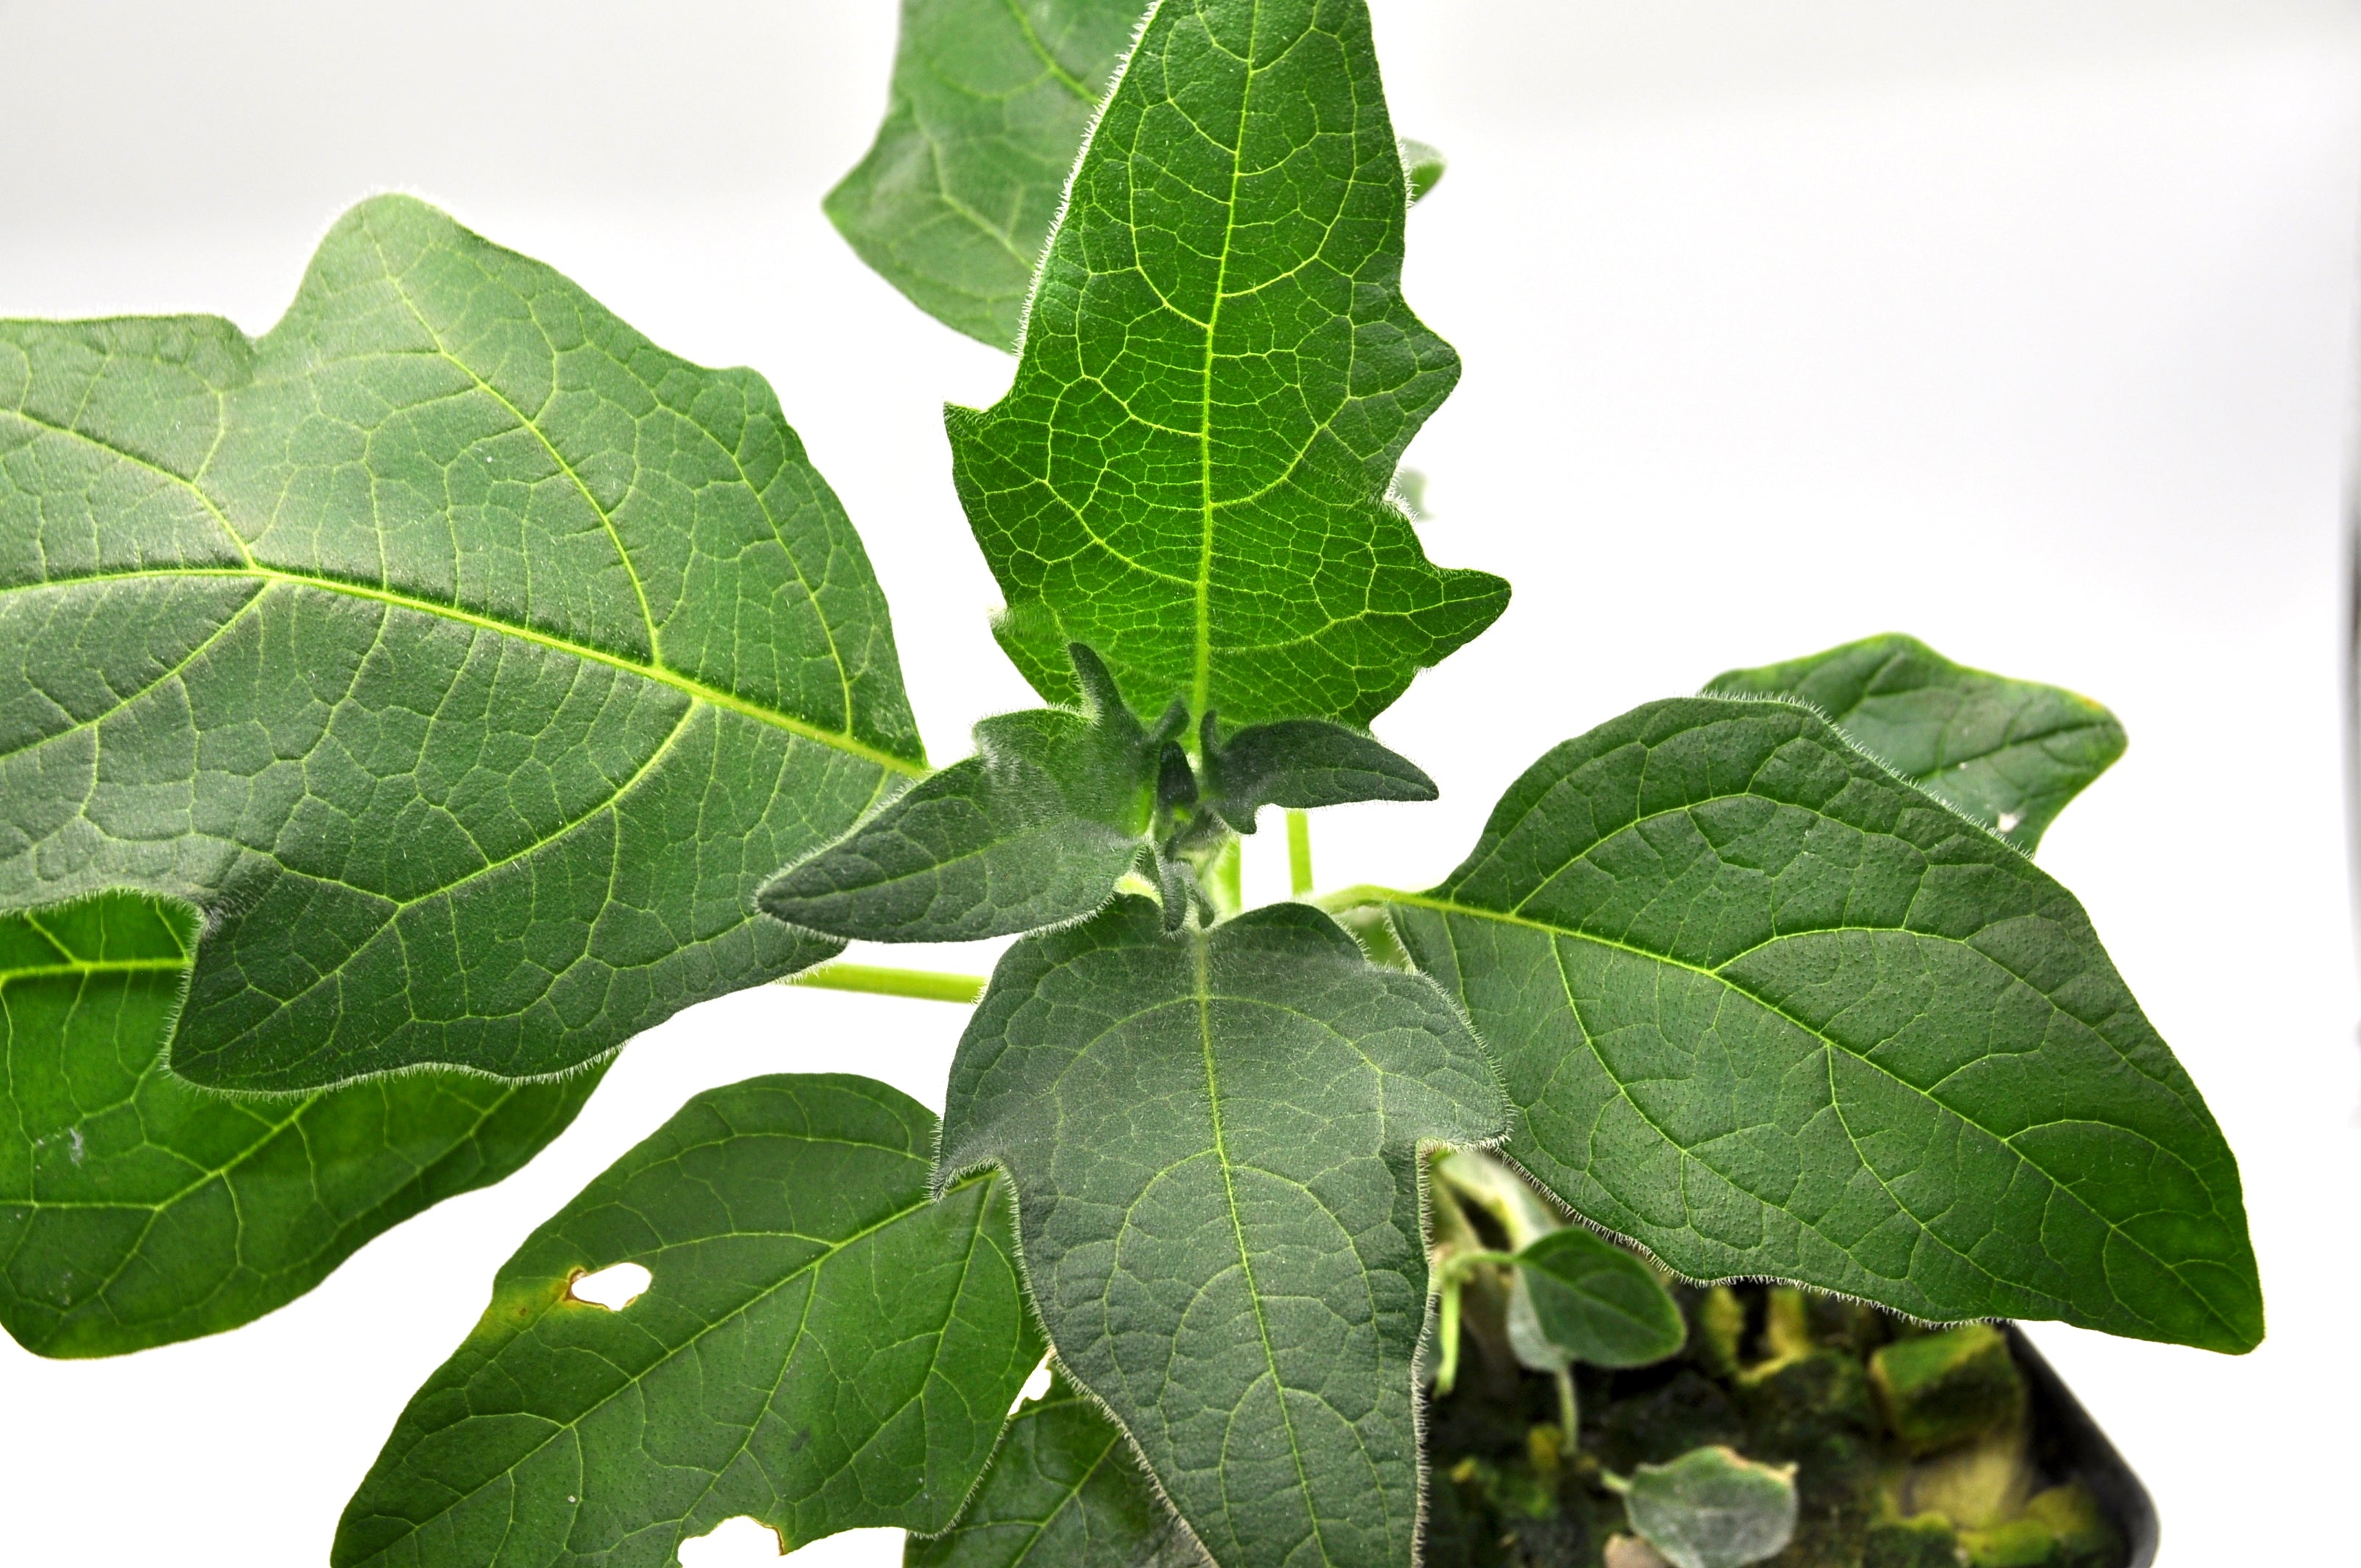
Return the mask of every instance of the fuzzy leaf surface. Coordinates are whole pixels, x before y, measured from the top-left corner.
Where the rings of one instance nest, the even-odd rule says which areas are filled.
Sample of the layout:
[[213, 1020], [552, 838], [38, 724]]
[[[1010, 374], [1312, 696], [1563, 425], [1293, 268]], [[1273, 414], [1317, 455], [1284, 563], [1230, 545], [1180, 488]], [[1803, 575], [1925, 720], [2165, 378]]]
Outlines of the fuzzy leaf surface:
[[887, 111], [873, 147], [825, 199], [828, 215], [862, 258], [919, 307], [953, 328], [1002, 349], [1015, 346], [1036, 267], [1093, 113], [1140, 18], [1144, 0], [905, 0]]
[[1167, 735], [1148, 732], [1123, 705], [1089, 649], [1074, 654], [1091, 698], [1087, 711], [1032, 710], [986, 718], [974, 728], [977, 753], [936, 773], [892, 801], [842, 840], [771, 881], [759, 894], [761, 907], [781, 920], [838, 937], [888, 941], [960, 941], [1028, 930], [1088, 915], [1102, 905], [1146, 845]]
[[1886, 633], [1792, 662], [1724, 673], [1708, 685], [1711, 693], [1797, 696], [1819, 709], [1860, 745], [1936, 796], [2031, 854], [2059, 812], [2122, 755], [2127, 743], [2123, 727], [2105, 707], [2063, 688], [1997, 676], [1954, 663], [1913, 637]]
[[192, 1087], [165, 1070], [164, 1049], [189, 965], [194, 924], [184, 909], [119, 893], [54, 909], [0, 917], [0, 1325], [29, 1351], [62, 1358], [121, 1354], [237, 1327], [309, 1291], [368, 1239], [445, 1198], [502, 1179], [566, 1128], [598, 1082], [603, 1068], [553, 1082], [504, 1083], [451, 1070], [427, 1070], [279, 1099], [232, 1098]]
[[1312, 716], [1365, 724], [1430, 666], [1483, 630], [1506, 607], [1508, 585], [1488, 573], [1438, 569], [1387, 493], [1404, 447], [1457, 378], [1456, 354], [1411, 312], [1400, 291], [1406, 203], [1404, 165], [1386, 111], [1363, 0], [1166, 0], [1151, 15], [1077, 167], [1066, 210], [1048, 246], [1012, 389], [988, 411], [950, 411], [955, 480], [972, 528], [1007, 601], [997, 635], [1022, 672], [1052, 702], [1071, 696], [1066, 645], [1084, 641], [1104, 655], [1135, 709], [1154, 713], [1175, 696], [1240, 724]]
[[1202, 762], [1209, 804], [1235, 832], [1254, 832], [1256, 813], [1266, 804], [1302, 810], [1371, 800], [1422, 801], [1436, 799], [1436, 786], [1424, 771], [1365, 734], [1323, 720], [1284, 720], [1246, 728], [1223, 740], [1212, 721], [1203, 726]]
[[1028, 1402], [1013, 1416], [983, 1481], [957, 1524], [939, 1537], [910, 1537], [904, 1554], [904, 1568], [1202, 1568], [1206, 1561], [1142, 1473], [1120, 1429], [1060, 1372], [1044, 1398]]
[[1197, 1539], [1224, 1568], [1322, 1562], [1342, 1568], [1411, 1563], [1421, 1477], [1411, 1377], [1427, 1299], [1417, 1152], [1422, 1142], [1482, 1143], [1503, 1130], [1505, 1109], [1481, 1047], [1443, 995], [1422, 978], [1370, 965], [1348, 935], [1308, 905], [1270, 905], [1204, 931], [1166, 938], [1154, 904], [1126, 895], [1089, 923], [1024, 938], [1004, 957], [960, 1047], [950, 1079], [941, 1169], [1003, 1167], [1014, 1181], [1030, 1283], [1062, 1366], [1116, 1415]]
[[[541, 1227], [500, 1272], [486, 1313], [466, 1343], [415, 1396], [338, 1526], [333, 1563], [497, 1568], [597, 1563], [609, 1568], [674, 1564], [678, 1543], [742, 1513], [775, 1528], [790, 1549], [848, 1528], [896, 1525], [925, 1531], [948, 1527], [988, 1462], [1007, 1410], [1044, 1349], [1025, 1306], [1005, 1180], [982, 1177], [930, 1198], [933, 1115], [887, 1085], [847, 1075], [774, 1075], [702, 1093]], [[626, 1261], [651, 1271], [647, 1291], [617, 1311], [571, 1298], [572, 1279]]]
[[1675, 1354], [1686, 1342], [1686, 1327], [1678, 1307], [1649, 1266], [1635, 1255], [1578, 1225], [1570, 1225], [1535, 1240], [1516, 1255], [1540, 1330], [1551, 1343], [1587, 1365], [1614, 1368], [1646, 1365]]
[[2196, 1089], [2129, 992], [2073, 897], [2024, 857], [1881, 766], [1813, 713], [1787, 703], [1695, 697], [1644, 706], [1549, 752], [1505, 794], [1471, 857], [1441, 886], [1390, 905], [1417, 963], [1466, 1006], [1522, 1115], [1506, 1151], [1569, 1206], [1697, 1279], [1766, 1275], [1865, 1298], [1925, 1319], [2050, 1318], [2125, 1335], [2243, 1352], [2262, 1336], [2262, 1302], [2235, 1159]]
[[659, 350], [550, 269], [490, 245], [421, 203], [390, 195], [350, 211], [325, 237], [285, 319], [258, 340], [214, 317], [0, 323], [0, 910], [44, 906], [117, 886], [186, 901], [207, 917], [170, 1060], [191, 1080], [247, 1090], [308, 1090], [390, 1068], [441, 1064], [526, 1077], [581, 1066], [688, 1003], [809, 966], [836, 946], [760, 916], [752, 897], [770, 872], [839, 837], [877, 798], [923, 767], [881, 596], [858, 540], [759, 376], [699, 368]]

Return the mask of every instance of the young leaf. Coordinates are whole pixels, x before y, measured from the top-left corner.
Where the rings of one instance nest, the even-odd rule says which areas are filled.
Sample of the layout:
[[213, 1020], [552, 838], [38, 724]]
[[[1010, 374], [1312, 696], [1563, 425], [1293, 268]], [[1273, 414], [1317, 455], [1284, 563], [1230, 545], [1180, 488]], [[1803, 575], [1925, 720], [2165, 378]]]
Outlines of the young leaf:
[[1016, 345], [1033, 274], [1090, 118], [1140, 18], [1146, 0], [903, 0], [899, 39], [886, 115], [870, 151], [825, 198], [828, 215], [862, 258], [919, 307], [956, 329], [1002, 349]]
[[1631, 1526], [1676, 1568], [1738, 1568], [1778, 1555], [1793, 1539], [1798, 1510], [1792, 1467], [1775, 1468], [1749, 1461], [1726, 1447], [1695, 1448], [1665, 1465], [1642, 1464], [1622, 1489]]
[[1044, 1398], [1027, 1403], [1012, 1418], [983, 1480], [953, 1529], [937, 1537], [911, 1537], [905, 1550], [904, 1568], [1203, 1568], [1205, 1559], [1139, 1469], [1121, 1430], [1060, 1372]]
[[1541, 1332], [1552, 1342], [1583, 1363], [1610, 1368], [1642, 1366], [1676, 1354], [1686, 1339], [1686, 1324], [1678, 1307], [1648, 1265], [1638, 1256], [1579, 1225], [1570, 1225], [1537, 1239], [1516, 1255]]
[[1202, 752], [1211, 808], [1238, 833], [1253, 833], [1256, 813], [1266, 804], [1301, 810], [1368, 800], [1433, 800], [1438, 795], [1433, 781], [1418, 767], [1366, 735], [1321, 720], [1285, 720], [1247, 728], [1222, 741], [1215, 717], [1208, 713], [1201, 727]]
[[1080, 646], [1071, 651], [1091, 700], [1087, 714], [1037, 709], [984, 719], [974, 728], [978, 753], [933, 775], [887, 805], [843, 840], [774, 878], [759, 894], [761, 907], [781, 920], [834, 936], [884, 941], [958, 941], [1028, 930], [1084, 916], [1103, 905], [1148, 842], [1169, 732], [1148, 732], [1122, 704], [1096, 657]]
[[[846, 1075], [776, 1075], [701, 1093], [536, 1232], [498, 1276], [490, 1306], [466, 1343], [415, 1396], [337, 1528], [333, 1563], [475, 1568], [489, 1563], [671, 1564], [678, 1543], [741, 1514], [774, 1527], [788, 1549], [851, 1527], [892, 1525], [937, 1531], [950, 1524], [988, 1460], [1008, 1409], [1044, 1349], [1027, 1310], [1003, 1181], [990, 1177], [954, 1183], [939, 1201], [928, 1196], [935, 1118], [888, 1086]], [[575, 1278], [628, 1260], [650, 1271], [645, 1292], [615, 1311], [571, 1297]]]
[[0, 324], [0, 909], [35, 907], [118, 886], [188, 901], [206, 917], [170, 1062], [192, 1081], [246, 1089], [303, 1090], [390, 1068], [440, 1063], [522, 1077], [579, 1067], [690, 1003], [810, 965], [836, 947], [760, 916], [752, 895], [767, 872], [834, 839], [921, 761], [881, 597], [851, 527], [755, 374], [702, 369], [663, 353], [551, 269], [490, 245], [415, 200], [382, 196], [350, 211], [325, 237], [288, 316], [258, 341], [210, 316]]
[[1707, 687], [1712, 693], [1793, 696], [1808, 702], [1840, 727], [1852, 740], [1938, 798], [2030, 853], [2059, 810], [2125, 752], [2125, 732], [2108, 709], [2062, 688], [2000, 677], [1955, 664], [1913, 637], [1887, 633], [1787, 663], [1723, 673]]
[[1015, 384], [990, 411], [949, 411], [955, 479], [971, 523], [1008, 602], [996, 633], [1025, 675], [1053, 702], [1071, 695], [1065, 647], [1082, 641], [1104, 656], [1136, 709], [1156, 711], [1175, 696], [1240, 723], [1320, 716], [1364, 725], [1429, 666], [1488, 626], [1508, 601], [1499, 577], [1434, 567], [1387, 492], [1404, 446], [1457, 378], [1456, 354], [1412, 314], [1400, 293], [1406, 192], [1401, 159], [1386, 113], [1363, 0], [1170, 0], [1154, 9], [1085, 148], [1038, 280]]
[[1408, 201], [1413, 204], [1421, 200], [1439, 183], [1447, 169], [1447, 160], [1440, 148], [1425, 142], [1403, 137], [1398, 143], [1408, 188]]
[[307, 1292], [371, 1237], [445, 1198], [502, 1179], [566, 1128], [599, 1080], [603, 1066], [555, 1082], [505, 1083], [448, 1069], [400, 1074], [295, 1098], [231, 1098], [191, 1087], [164, 1069], [164, 1047], [187, 971], [194, 922], [182, 908], [115, 893], [71, 905], [0, 918], [0, 1323], [26, 1349], [60, 1358], [121, 1354], [237, 1327]]
[[1003, 959], [952, 1067], [940, 1170], [948, 1173], [996, 1163], [1011, 1174], [1034, 1294], [1065, 1370], [1108, 1407], [1137, 1442], [1167, 1495], [1215, 1560], [1231, 1568], [1314, 1559], [1344, 1568], [1411, 1563], [1420, 1475], [1411, 1378], [1426, 1299], [1417, 1151], [1422, 1140], [1478, 1143], [1499, 1135], [1504, 1109], [1482, 1048], [1444, 998], [1422, 978], [1374, 967], [1327, 917], [1303, 905], [1267, 906], [1205, 931], [1167, 938], [1153, 904], [1127, 895], [1089, 923], [1025, 938]]
[[2024, 858], [1880, 766], [1811, 712], [1786, 703], [1700, 698], [1650, 704], [1553, 750], [1510, 788], [1470, 857], [1441, 888], [1391, 905], [1402, 938], [1422, 967], [1459, 997], [1497, 1058], [1521, 1118], [1507, 1151], [1571, 1207], [1697, 1279], [1764, 1275], [1863, 1297], [1921, 1318], [2050, 1317], [2121, 1334], [2243, 1352], [2262, 1336], [2262, 1303], [2234, 1157], [2193, 1085], [2134, 1001], [2072, 896]]

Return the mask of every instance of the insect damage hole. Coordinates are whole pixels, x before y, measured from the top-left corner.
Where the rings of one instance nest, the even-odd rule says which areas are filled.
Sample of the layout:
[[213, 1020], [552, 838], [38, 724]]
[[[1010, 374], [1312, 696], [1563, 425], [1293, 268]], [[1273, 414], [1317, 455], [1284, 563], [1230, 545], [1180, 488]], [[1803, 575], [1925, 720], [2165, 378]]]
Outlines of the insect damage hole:
[[678, 1549], [678, 1562], [686, 1568], [749, 1568], [757, 1563], [776, 1563], [787, 1552], [784, 1539], [775, 1530], [749, 1516], [741, 1515], [724, 1520], [706, 1534], [682, 1541]]
[[597, 1305], [610, 1310], [620, 1310], [646, 1291], [652, 1282], [652, 1271], [636, 1263], [626, 1262], [573, 1277], [566, 1293], [571, 1299]]

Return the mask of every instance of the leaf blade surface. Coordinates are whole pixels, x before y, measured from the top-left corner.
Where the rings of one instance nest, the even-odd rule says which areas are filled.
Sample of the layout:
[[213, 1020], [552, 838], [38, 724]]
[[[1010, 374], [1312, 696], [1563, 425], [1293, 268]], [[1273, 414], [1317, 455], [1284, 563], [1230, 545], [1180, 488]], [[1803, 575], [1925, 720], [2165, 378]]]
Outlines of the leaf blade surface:
[[73, 907], [0, 916], [0, 1324], [25, 1348], [53, 1357], [117, 1354], [237, 1327], [305, 1293], [372, 1236], [445, 1198], [502, 1179], [564, 1130], [604, 1074], [600, 1068], [555, 1082], [501, 1083], [471, 1074], [426, 1070], [276, 1100], [231, 1099], [191, 1087], [167, 1071], [163, 1058], [194, 934], [186, 913], [152, 900], [112, 894]]
[[522, 1077], [576, 1068], [692, 1001], [807, 966], [835, 948], [756, 916], [751, 898], [763, 873], [829, 840], [924, 762], [901, 687], [884, 603], [851, 525], [752, 372], [706, 370], [663, 353], [551, 269], [482, 241], [423, 203], [381, 196], [349, 212], [325, 238], [286, 318], [256, 341], [214, 317], [0, 323], [0, 910], [40, 906], [121, 886], [192, 903], [208, 917], [171, 1060], [192, 1081], [255, 1090], [310, 1089], [390, 1067], [441, 1063]]
[[1806, 709], [1784, 703], [1699, 698], [1648, 705], [1552, 751], [1509, 790], [1468, 861], [1442, 886], [1389, 906], [1417, 962], [1466, 1005], [1522, 1115], [1506, 1151], [1578, 1213], [1634, 1240], [1693, 1279], [1764, 1274], [1862, 1297], [1923, 1318], [2048, 1317], [2123, 1334], [2242, 1352], [2261, 1337], [2262, 1305], [2235, 1160], [2198, 1092], [2130, 994], [2071, 895], [2015, 851], [1895, 776]]
[[1503, 1110], [1480, 1044], [1426, 981], [1368, 964], [1349, 937], [1306, 905], [1270, 905], [1202, 932], [1167, 938], [1153, 904], [1128, 895], [1087, 924], [1026, 938], [1005, 957], [960, 1048], [951, 1080], [941, 1168], [1005, 1168], [1017, 1192], [1028, 1274], [1061, 1365], [1123, 1422], [1179, 1512], [1218, 1563], [1239, 1565], [1312, 1560], [1345, 1564], [1410, 1563], [1420, 1483], [1411, 1369], [1427, 1304], [1416, 1148], [1422, 1140], [1482, 1143], [1501, 1131]]
[[[898, 1091], [847, 1075], [777, 1075], [702, 1093], [540, 1229], [500, 1272], [490, 1306], [467, 1343], [417, 1394], [339, 1524], [334, 1563], [669, 1565], [680, 1541], [742, 1513], [773, 1526], [790, 1547], [860, 1525], [945, 1529], [988, 1462], [1006, 1411], [1043, 1349], [1027, 1312], [1003, 1182], [984, 1178], [929, 1198], [934, 1117]], [[628, 1260], [651, 1270], [646, 1291], [615, 1312], [569, 1298], [573, 1278]]]
[[1579, 1225], [1569, 1225], [1530, 1243], [1516, 1255], [1539, 1326], [1550, 1342], [1587, 1365], [1614, 1368], [1646, 1365], [1675, 1354], [1686, 1340], [1686, 1326], [1678, 1308], [1648, 1265], [1634, 1255]]
[[922, 309], [961, 332], [1003, 350], [1016, 344], [1035, 269], [1093, 113], [1140, 18], [1141, 0], [904, 0], [888, 109], [872, 148], [824, 200], [829, 219], [865, 262]]
[[1403, 448], [1457, 378], [1457, 356], [1411, 313], [1399, 291], [1407, 192], [1361, 0], [1199, 0], [1157, 6], [1092, 133], [1041, 267], [1014, 386], [990, 411], [950, 410], [948, 419], [961, 500], [1007, 602], [995, 631], [1018, 668], [1052, 702], [1071, 696], [1065, 647], [1084, 641], [1104, 657], [1135, 709], [1154, 713], [1176, 696], [1239, 725], [1317, 716], [1366, 725], [1416, 674], [1482, 630], [1506, 606], [1507, 584], [1487, 573], [1436, 568], [1387, 494]]
[[904, 1555], [905, 1568], [1016, 1568], [1025, 1563], [1076, 1568], [1197, 1568], [1206, 1561], [1143, 1475], [1121, 1429], [1060, 1374], [1053, 1374], [1052, 1388], [1042, 1399], [1028, 1402], [1013, 1416], [986, 1476], [955, 1526], [938, 1537], [911, 1537]]
[[1954, 663], [1915, 638], [1888, 633], [1783, 663], [1726, 672], [1708, 684], [1710, 693], [1800, 697], [1820, 710], [1860, 745], [1946, 803], [2030, 853], [2059, 810], [2124, 753], [2127, 742], [2121, 724], [2102, 706], [2061, 688], [1997, 676]]

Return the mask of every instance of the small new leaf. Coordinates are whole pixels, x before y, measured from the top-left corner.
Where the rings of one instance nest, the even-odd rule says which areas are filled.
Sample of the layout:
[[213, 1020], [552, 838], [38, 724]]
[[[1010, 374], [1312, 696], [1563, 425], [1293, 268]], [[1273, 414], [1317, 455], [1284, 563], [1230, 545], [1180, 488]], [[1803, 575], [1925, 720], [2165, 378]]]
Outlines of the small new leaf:
[[0, 1327], [29, 1350], [60, 1358], [117, 1354], [237, 1327], [307, 1292], [371, 1237], [443, 1199], [500, 1180], [566, 1127], [602, 1076], [602, 1068], [554, 1082], [508, 1083], [445, 1069], [384, 1077], [298, 1097], [234, 1099], [192, 1087], [165, 1070], [165, 1047], [189, 967], [195, 921], [186, 910], [157, 900], [115, 894], [0, 919]]
[[1724, 1446], [1696, 1448], [1665, 1465], [1642, 1464], [1622, 1488], [1631, 1527], [1676, 1568], [1740, 1568], [1778, 1555], [1793, 1539], [1798, 1509], [1792, 1466], [1776, 1468], [1752, 1462]]
[[757, 895], [761, 907], [782, 921], [836, 937], [893, 942], [967, 940], [1032, 929], [1088, 915], [1104, 904], [1144, 848], [1174, 758], [1181, 779], [1190, 779], [1188, 763], [1169, 738], [1177, 712], [1151, 733], [1124, 707], [1094, 654], [1080, 645], [1070, 651], [1088, 697], [1088, 711], [1031, 710], [985, 719], [974, 728], [977, 753], [928, 778], [894, 800], [842, 840], [774, 878]]
[[1093, 113], [1140, 19], [1145, 0], [904, 0], [888, 109], [873, 148], [824, 201], [828, 215], [862, 258], [920, 308], [960, 331], [1004, 350], [1016, 343], [1032, 277]]
[[939, 1536], [909, 1538], [903, 1568], [1205, 1568], [1204, 1557], [1144, 1475], [1121, 1430], [1060, 1371], [1044, 1398], [1027, 1403], [1013, 1416], [985, 1476], [954, 1528]]
[[1411, 955], [1466, 1005], [1522, 1113], [1507, 1151], [1570, 1207], [1699, 1280], [1765, 1275], [1866, 1298], [1920, 1318], [2050, 1317], [2120, 1334], [2243, 1352], [2262, 1337], [2262, 1301], [2235, 1160], [2196, 1089], [2135, 1002], [2073, 897], [2020, 854], [1885, 769], [1810, 710], [1789, 703], [1697, 697], [1644, 706], [1547, 753], [1506, 793], [1470, 858], [1440, 887], [1390, 905]]
[[971, 524], [1007, 601], [996, 634], [1027, 679], [1052, 702], [1071, 696], [1066, 645], [1083, 641], [1100, 652], [1142, 712], [1182, 696], [1193, 718], [1216, 709], [1239, 724], [1312, 716], [1366, 725], [1427, 667], [1477, 634], [1506, 608], [1508, 585], [1487, 573], [1436, 568], [1388, 492], [1403, 449], [1458, 377], [1456, 354], [1411, 313], [1400, 290], [1407, 195], [1403, 161], [1387, 115], [1364, 0], [1170, 0], [1153, 10], [1085, 148], [1036, 284], [1015, 383], [990, 411], [949, 411], [955, 479]]
[[0, 910], [36, 908], [118, 887], [185, 901], [205, 916], [170, 1061], [193, 1082], [250, 1090], [311, 1090], [384, 1069], [440, 1064], [522, 1078], [579, 1068], [689, 1003], [810, 966], [837, 945], [762, 917], [752, 899], [768, 872], [835, 839], [923, 758], [902, 690], [884, 601], [854, 532], [757, 375], [700, 368], [660, 350], [552, 269], [488, 243], [422, 203], [390, 195], [357, 206], [329, 231], [286, 317], [259, 340], [214, 317], [0, 323]]
[[1686, 1323], [1678, 1307], [1651, 1267], [1638, 1256], [1577, 1224], [1553, 1232], [1524, 1247], [1517, 1255], [1537, 1324], [1548, 1340], [1580, 1362], [1618, 1369], [1649, 1365], [1675, 1354], [1686, 1340]]
[[[415, 1396], [340, 1522], [331, 1557], [335, 1568], [480, 1568], [484, 1563], [670, 1565], [680, 1541], [742, 1514], [773, 1527], [789, 1549], [845, 1529], [877, 1525], [938, 1531], [950, 1524], [988, 1462], [1008, 1409], [1044, 1349], [1026, 1307], [1004, 1181], [973, 1178], [929, 1195], [935, 1118], [906, 1095], [875, 1081], [844, 1075], [777, 1075], [702, 1093], [538, 1230], [497, 1277], [491, 1303], [467, 1341]], [[626, 1261], [651, 1271], [646, 1290], [617, 1311], [573, 1298], [572, 1280]]]
[[1215, 715], [1208, 713], [1201, 724], [1201, 754], [1207, 806], [1238, 834], [1254, 833], [1256, 813], [1266, 804], [1302, 810], [1367, 800], [1425, 801], [1438, 796], [1434, 782], [1417, 766], [1365, 734], [1323, 720], [1286, 720], [1249, 727], [1222, 740]]
[[2062, 688], [2001, 677], [1958, 665], [1912, 637], [1888, 633], [1783, 663], [1723, 673], [1707, 686], [1709, 693], [1793, 696], [1809, 703], [1836, 723], [1852, 740], [1933, 795], [2030, 854], [2059, 810], [2124, 753], [2126, 741], [2122, 726], [2105, 707]]
[[1112, 1409], [1197, 1538], [1224, 1568], [1321, 1561], [1339, 1568], [1408, 1567], [1419, 1513], [1419, 1463], [1411, 1370], [1427, 1300], [1418, 1167], [1422, 1142], [1483, 1143], [1500, 1133], [1504, 1109], [1482, 1048], [1444, 997], [1422, 978], [1371, 966], [1346, 934], [1306, 905], [1269, 905], [1206, 930], [1168, 938], [1147, 900], [1126, 896], [1089, 923], [1025, 938], [1002, 959], [951, 1069], [941, 1171], [1004, 1167], [1020, 1196], [1020, 1229], [1035, 1297], [1067, 1373]]
[[1440, 148], [1425, 142], [1403, 137], [1398, 142], [1408, 187], [1408, 200], [1412, 205], [1428, 194], [1442, 179], [1447, 169], [1447, 160]]

